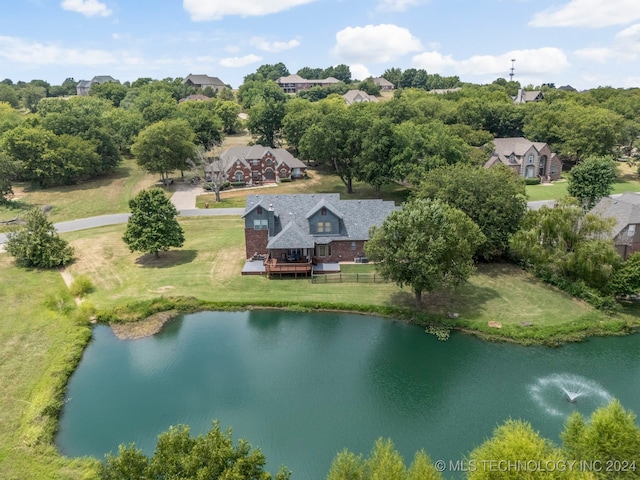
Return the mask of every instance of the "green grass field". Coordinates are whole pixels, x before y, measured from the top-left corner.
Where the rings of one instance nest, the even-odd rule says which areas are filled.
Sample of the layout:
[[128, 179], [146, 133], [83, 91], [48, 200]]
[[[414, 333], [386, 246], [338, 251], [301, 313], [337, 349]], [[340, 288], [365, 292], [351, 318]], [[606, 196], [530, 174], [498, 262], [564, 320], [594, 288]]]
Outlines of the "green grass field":
[[113, 213], [119, 213], [128, 211], [128, 201], [141, 190], [155, 184], [157, 177], [148, 173], [141, 169], [134, 160], [127, 159], [122, 161], [116, 170], [112, 175], [78, 185], [55, 187], [44, 189], [33, 188], [26, 184], [18, 184], [14, 186], [15, 199], [11, 208], [5, 207], [0, 207], [0, 220], [7, 220], [15, 217], [21, 210], [48, 205], [53, 207], [48, 216], [53, 222], [57, 222]]
[[[566, 180], [569, 174], [565, 174], [562, 180], [550, 184], [536, 185], [527, 185], [526, 189], [529, 201], [551, 200], [558, 199], [567, 195], [567, 189], [568, 183]], [[634, 192], [640, 192], [640, 177], [637, 172], [636, 168], [632, 167], [625, 163], [619, 163], [618, 168], [620, 175], [616, 182], [613, 185], [613, 194], [622, 193], [629, 191]]]

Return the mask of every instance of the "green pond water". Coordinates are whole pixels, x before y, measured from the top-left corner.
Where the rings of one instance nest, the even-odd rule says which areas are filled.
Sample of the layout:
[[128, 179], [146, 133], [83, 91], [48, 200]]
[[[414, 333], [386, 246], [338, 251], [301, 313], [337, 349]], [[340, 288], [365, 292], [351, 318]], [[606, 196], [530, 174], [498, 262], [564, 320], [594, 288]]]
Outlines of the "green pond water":
[[[292, 470], [294, 479], [324, 479], [335, 454], [344, 448], [367, 454], [378, 437], [391, 437], [408, 464], [415, 451], [424, 448], [433, 460], [457, 461], [488, 437], [496, 426], [511, 417], [529, 420], [535, 429], [556, 442], [566, 417], [576, 409], [586, 415], [616, 396], [624, 406], [640, 414], [640, 336], [595, 339], [555, 349], [488, 343], [457, 333], [444, 343], [417, 327], [375, 317], [348, 314], [253, 311], [248, 312], [205, 312], [186, 316], [168, 324], [159, 335], [137, 340], [119, 341], [107, 326], [95, 326], [94, 337], [70, 383], [56, 441], [61, 452], [70, 456], [94, 455], [100, 459], [123, 443], [134, 442], [148, 454], [152, 454], [157, 435], [175, 424], [189, 424], [193, 434], [205, 433], [217, 418], [223, 428], [232, 427], [234, 439], [244, 438], [265, 453], [270, 471], [275, 472], [282, 463]], [[567, 395], [577, 396], [575, 404], [567, 401]]]

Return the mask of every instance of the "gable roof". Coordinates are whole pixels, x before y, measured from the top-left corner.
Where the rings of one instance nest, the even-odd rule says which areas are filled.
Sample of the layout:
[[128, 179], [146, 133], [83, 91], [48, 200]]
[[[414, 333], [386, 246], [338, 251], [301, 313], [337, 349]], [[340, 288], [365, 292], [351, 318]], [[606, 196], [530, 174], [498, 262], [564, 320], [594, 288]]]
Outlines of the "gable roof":
[[[340, 200], [340, 194], [308, 194], [252, 195], [247, 196], [244, 218], [259, 205], [266, 210], [273, 209], [274, 215], [274, 234], [269, 240], [268, 248], [311, 248], [315, 244], [325, 244], [335, 240], [368, 240], [368, 232], [371, 227], [381, 225], [388, 215], [396, 209], [394, 202], [376, 199], [366, 200]], [[340, 219], [340, 232], [324, 235], [310, 235], [309, 230], [309, 217], [318, 210], [324, 206]], [[292, 241], [301, 241], [297, 245], [284, 247], [272, 245], [292, 245]], [[299, 238], [301, 234], [305, 238]], [[311, 245], [306, 247], [300, 245]]]
[[120, 83], [118, 80], [109, 75], [102, 75], [98, 76], [94, 76], [91, 82], [101, 84], [111, 82]]
[[615, 237], [629, 224], [640, 224], [640, 194], [631, 192], [627, 192], [613, 197], [605, 197], [601, 199], [591, 211], [591, 213], [597, 214], [604, 218], [616, 218], [616, 224], [612, 230], [612, 236]]
[[525, 103], [539, 101], [544, 97], [542, 91], [538, 90], [534, 91], [526, 91], [521, 88], [515, 97], [511, 97], [515, 104]]
[[373, 78], [373, 80], [374, 84], [380, 87], [395, 88], [394, 84], [383, 77], [375, 77], [377, 78]]
[[224, 151], [220, 156], [225, 165], [230, 164], [237, 160], [243, 161], [248, 165], [248, 161], [262, 158], [270, 151], [275, 158], [277, 167], [282, 163], [284, 163], [291, 168], [305, 168], [306, 165], [286, 150], [281, 148], [272, 148], [259, 145], [243, 146], [231, 147]]
[[[496, 158], [506, 165], [522, 165], [523, 157], [532, 147], [539, 153], [548, 145], [543, 142], [532, 142], [523, 137], [509, 137], [507, 138], [495, 138], [493, 141], [494, 149], [489, 160], [485, 164], [486, 168], [496, 163]], [[549, 160], [556, 155], [551, 151]], [[510, 160], [513, 153], [514, 159]]]
[[306, 79], [296, 74], [292, 74], [292, 75], [281, 77], [275, 83], [282, 84], [319, 84], [328, 84], [339, 83], [340, 81], [333, 77], [328, 77], [324, 79]]
[[205, 74], [190, 74], [182, 80], [183, 85], [189, 81], [195, 85], [207, 86], [218, 87], [227, 87], [218, 77], [211, 77]]
[[194, 94], [180, 99], [178, 103], [182, 103], [186, 101], [207, 101], [212, 100], [211, 98], [205, 95], [199, 94]]
[[374, 96], [367, 93], [361, 90], [348, 90], [343, 96], [347, 104], [350, 105], [354, 103], [367, 102], [372, 102], [377, 103], [378, 99]]

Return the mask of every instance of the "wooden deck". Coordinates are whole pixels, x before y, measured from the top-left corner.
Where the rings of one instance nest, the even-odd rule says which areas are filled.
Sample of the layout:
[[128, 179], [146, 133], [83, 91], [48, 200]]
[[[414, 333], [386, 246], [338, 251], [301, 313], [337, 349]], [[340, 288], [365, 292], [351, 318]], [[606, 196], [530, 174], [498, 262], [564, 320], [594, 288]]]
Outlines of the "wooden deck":
[[266, 272], [268, 276], [274, 275], [293, 274], [296, 278], [299, 274], [305, 276], [309, 276], [312, 270], [312, 266], [311, 262], [287, 262], [279, 261], [274, 258], [270, 258], [265, 263]]

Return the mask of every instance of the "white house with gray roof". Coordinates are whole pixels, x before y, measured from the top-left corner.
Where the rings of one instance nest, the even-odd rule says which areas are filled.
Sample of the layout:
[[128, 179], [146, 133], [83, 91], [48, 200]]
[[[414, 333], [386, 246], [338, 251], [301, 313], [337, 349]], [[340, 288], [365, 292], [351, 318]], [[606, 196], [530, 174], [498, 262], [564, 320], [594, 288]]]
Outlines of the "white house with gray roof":
[[619, 254], [625, 259], [632, 254], [640, 251], [640, 194], [631, 192], [625, 192], [625, 193], [602, 198], [594, 207], [591, 212], [605, 218], [613, 218], [617, 221], [611, 232], [615, 247]]
[[283, 195], [248, 195], [244, 214], [246, 254], [248, 259], [258, 256], [266, 257], [268, 265], [283, 267], [283, 273], [293, 273], [286, 271], [287, 267], [295, 268], [300, 267], [299, 271], [310, 272], [312, 263], [318, 264], [335, 263], [346, 261], [352, 262], [364, 256], [364, 244], [369, 238], [369, 231], [372, 226], [380, 226], [390, 213], [396, 209], [394, 202], [375, 199], [367, 200], [341, 200], [339, 194], [287, 194]]

